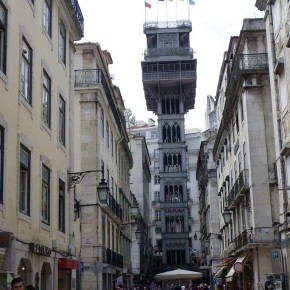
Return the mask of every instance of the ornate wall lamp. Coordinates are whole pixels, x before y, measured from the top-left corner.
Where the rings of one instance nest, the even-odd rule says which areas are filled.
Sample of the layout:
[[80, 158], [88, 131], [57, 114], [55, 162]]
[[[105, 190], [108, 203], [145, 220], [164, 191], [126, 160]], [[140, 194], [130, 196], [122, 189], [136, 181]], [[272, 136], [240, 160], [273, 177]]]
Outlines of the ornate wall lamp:
[[225, 207], [223, 212], [222, 214], [224, 221], [226, 225], [230, 223], [231, 219], [231, 211], [227, 208], [229, 207]]
[[76, 184], [80, 184], [84, 177], [88, 174], [96, 172], [100, 172], [102, 173], [102, 177], [100, 182], [97, 188], [99, 196], [100, 202], [103, 203], [108, 203], [109, 193], [109, 188], [104, 178], [104, 166], [102, 166], [100, 170], [93, 170], [77, 172], [68, 172], [68, 188], [69, 190], [73, 188], [74, 188], [74, 214], [75, 220], [80, 217], [80, 210], [81, 204], [79, 203], [81, 202], [76, 199], [76, 192], [75, 188]]

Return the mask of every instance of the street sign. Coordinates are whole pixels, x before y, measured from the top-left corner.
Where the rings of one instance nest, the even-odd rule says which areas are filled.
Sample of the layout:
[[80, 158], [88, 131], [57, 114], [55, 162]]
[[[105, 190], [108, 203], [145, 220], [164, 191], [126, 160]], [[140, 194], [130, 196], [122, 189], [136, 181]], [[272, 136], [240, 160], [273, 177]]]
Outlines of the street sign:
[[238, 262], [234, 263], [233, 267], [236, 273], [241, 273], [243, 270], [243, 264], [241, 262]]

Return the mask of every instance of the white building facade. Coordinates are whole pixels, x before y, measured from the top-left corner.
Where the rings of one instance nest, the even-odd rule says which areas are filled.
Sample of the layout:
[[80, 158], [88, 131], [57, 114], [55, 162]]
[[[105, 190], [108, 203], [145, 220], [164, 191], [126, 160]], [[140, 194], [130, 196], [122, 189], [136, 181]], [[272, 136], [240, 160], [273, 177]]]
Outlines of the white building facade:
[[[228, 50], [224, 55], [216, 97], [218, 132], [213, 150], [213, 154], [217, 165], [217, 177], [220, 218], [220, 229], [222, 236], [222, 251], [221, 256], [224, 260], [224, 267], [226, 275], [223, 281], [231, 289], [238, 287], [263, 287], [267, 277], [267, 273], [272, 273], [272, 264], [271, 253], [279, 244], [279, 239], [277, 231], [272, 225], [278, 216], [278, 207], [276, 195], [275, 152], [274, 148], [272, 104], [271, 100], [266, 37], [265, 22], [261, 19], [245, 19], [239, 36], [230, 38]], [[222, 216], [225, 212], [229, 213], [230, 220], [225, 221]], [[237, 262], [241, 269], [239, 276], [235, 269]]]
[[270, 1], [256, 0], [256, 7], [260, 10], [265, 12], [265, 18], [266, 32], [269, 66], [270, 83], [272, 102], [272, 108], [274, 132], [276, 157], [275, 155], [277, 172], [276, 205], [278, 212], [274, 221], [280, 237], [281, 244], [281, 248], [277, 249], [275, 257], [278, 264], [272, 271], [281, 282], [277, 281], [277, 288], [279, 283], [283, 284], [284, 289], [289, 289], [290, 261], [289, 234], [289, 199], [290, 171], [289, 140], [290, 136], [289, 117], [290, 110], [289, 106], [290, 84], [290, 67], [289, 63], [290, 59], [290, 32], [289, 1], [284, 0], [278, 1]]

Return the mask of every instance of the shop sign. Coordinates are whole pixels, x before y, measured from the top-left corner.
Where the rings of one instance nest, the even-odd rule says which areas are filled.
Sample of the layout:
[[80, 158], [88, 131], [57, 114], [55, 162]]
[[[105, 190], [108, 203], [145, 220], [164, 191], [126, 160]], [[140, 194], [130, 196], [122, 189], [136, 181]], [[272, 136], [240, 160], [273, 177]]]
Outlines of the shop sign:
[[35, 254], [41, 255], [44, 256], [50, 256], [51, 254], [51, 250], [50, 248], [39, 244], [31, 243], [29, 245], [29, 251]]

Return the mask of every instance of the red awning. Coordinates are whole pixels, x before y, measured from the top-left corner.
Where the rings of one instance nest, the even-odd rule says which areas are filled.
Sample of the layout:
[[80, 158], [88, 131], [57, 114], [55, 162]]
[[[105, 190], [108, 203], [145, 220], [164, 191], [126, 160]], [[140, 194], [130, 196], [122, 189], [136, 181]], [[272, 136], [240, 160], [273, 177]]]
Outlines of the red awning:
[[68, 258], [59, 258], [58, 261], [58, 268], [61, 269], [79, 269], [80, 267], [80, 263], [79, 261]]

